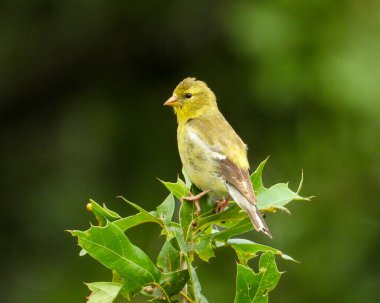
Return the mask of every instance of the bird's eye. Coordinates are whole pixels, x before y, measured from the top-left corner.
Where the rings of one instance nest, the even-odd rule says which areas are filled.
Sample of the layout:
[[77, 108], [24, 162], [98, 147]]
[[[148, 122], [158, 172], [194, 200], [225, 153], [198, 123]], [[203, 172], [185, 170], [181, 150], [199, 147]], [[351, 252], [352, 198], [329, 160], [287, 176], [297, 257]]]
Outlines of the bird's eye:
[[187, 99], [191, 98], [192, 96], [192, 94], [190, 93], [186, 93], [185, 96]]

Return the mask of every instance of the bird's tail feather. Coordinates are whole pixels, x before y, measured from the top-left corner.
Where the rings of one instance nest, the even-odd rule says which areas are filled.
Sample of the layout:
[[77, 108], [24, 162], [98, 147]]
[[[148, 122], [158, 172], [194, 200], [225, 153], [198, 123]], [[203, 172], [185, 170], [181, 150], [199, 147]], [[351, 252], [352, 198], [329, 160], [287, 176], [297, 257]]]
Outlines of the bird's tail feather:
[[241, 208], [247, 213], [250, 218], [255, 229], [262, 232], [271, 238], [272, 238], [272, 236], [267, 225], [264, 220], [256, 206], [249, 202], [247, 198], [240, 193], [233, 185], [229, 184], [227, 184], [228, 189], [230, 194], [232, 197]]

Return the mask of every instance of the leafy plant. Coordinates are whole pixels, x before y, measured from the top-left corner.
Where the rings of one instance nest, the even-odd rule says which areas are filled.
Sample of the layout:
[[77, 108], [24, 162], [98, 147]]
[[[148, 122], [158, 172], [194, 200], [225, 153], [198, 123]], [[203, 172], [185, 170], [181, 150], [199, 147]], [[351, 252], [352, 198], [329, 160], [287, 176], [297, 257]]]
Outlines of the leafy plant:
[[[289, 256], [274, 248], [244, 239], [232, 238], [253, 229], [251, 222], [245, 213], [233, 202], [222, 212], [214, 214], [215, 204], [210, 198], [205, 197], [200, 200], [201, 212], [198, 216], [193, 202], [181, 202], [179, 210], [179, 222], [172, 221], [176, 206], [176, 201], [189, 194], [190, 190], [197, 191], [185, 176], [186, 183], [178, 178], [177, 183], [162, 182], [170, 192], [166, 199], [153, 211], [147, 211], [135, 204], [122, 198], [139, 212], [134, 215], [122, 218], [116, 213], [91, 200], [88, 206], [95, 216], [99, 224], [85, 231], [70, 231], [72, 235], [78, 238], [78, 242], [82, 249], [80, 255], [88, 254], [113, 272], [113, 281], [88, 283], [91, 293], [87, 301], [91, 303], [112, 303], [117, 298], [125, 298], [129, 300], [139, 292], [152, 302], [179, 302], [202, 303], [208, 302], [204, 295], [194, 265], [197, 257], [206, 262], [214, 256], [214, 250], [220, 247], [229, 247], [235, 250], [238, 259], [237, 270], [235, 303], [246, 303], [267, 302], [269, 292], [276, 287], [282, 273], [278, 271], [275, 259], [275, 254], [287, 260], [294, 260]], [[287, 184], [280, 183], [267, 188], [263, 185], [262, 175], [266, 160], [264, 160], [250, 177], [256, 192], [259, 210], [267, 212], [275, 212], [279, 210], [289, 212], [285, 206], [292, 200], [310, 200], [299, 195], [302, 179], [297, 193], [290, 190]], [[162, 229], [162, 234], [166, 239], [155, 264], [146, 253], [132, 243], [123, 232], [147, 222], [158, 224]], [[259, 256], [259, 271], [256, 272], [248, 266], [248, 261]]]

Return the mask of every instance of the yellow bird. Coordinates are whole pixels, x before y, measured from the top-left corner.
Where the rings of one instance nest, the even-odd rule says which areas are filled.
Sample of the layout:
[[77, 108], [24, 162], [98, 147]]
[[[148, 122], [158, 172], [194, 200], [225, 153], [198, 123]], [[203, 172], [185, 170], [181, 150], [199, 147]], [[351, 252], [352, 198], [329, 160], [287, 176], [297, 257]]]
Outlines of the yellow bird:
[[[219, 198], [217, 209], [223, 210], [227, 205], [231, 196], [236, 202], [249, 216], [255, 229], [262, 232], [272, 238], [270, 231], [256, 206], [257, 202], [249, 175], [249, 164], [247, 158], [247, 147], [223, 116], [218, 108], [215, 95], [205, 82], [192, 78], [187, 78], [178, 84], [170, 98], [163, 105], [174, 107], [177, 117], [178, 125], [177, 135], [179, 154], [185, 171], [194, 185], [203, 191], [195, 196], [186, 197], [182, 199], [198, 201], [200, 197], [208, 193], [214, 198]], [[196, 208], [199, 212], [199, 203]]]

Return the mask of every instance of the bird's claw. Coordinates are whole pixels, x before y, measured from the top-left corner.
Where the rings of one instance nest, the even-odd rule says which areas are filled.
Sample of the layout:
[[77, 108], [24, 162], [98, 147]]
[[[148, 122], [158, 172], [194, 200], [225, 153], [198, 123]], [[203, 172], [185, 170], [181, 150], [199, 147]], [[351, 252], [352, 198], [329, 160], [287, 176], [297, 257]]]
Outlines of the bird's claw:
[[195, 195], [193, 195], [190, 191], [190, 195], [188, 196], [184, 196], [179, 200], [184, 201], [184, 200], [189, 201], [193, 201], [195, 205], [196, 209], [194, 213], [198, 216], [201, 212], [201, 210], [199, 202], [200, 198], [201, 198], [209, 192], [211, 190], [207, 190]]
[[227, 206], [231, 198], [231, 196], [229, 196], [226, 200], [223, 196], [220, 200], [215, 201], [216, 205], [217, 205], [215, 211], [217, 213], [222, 212]]

